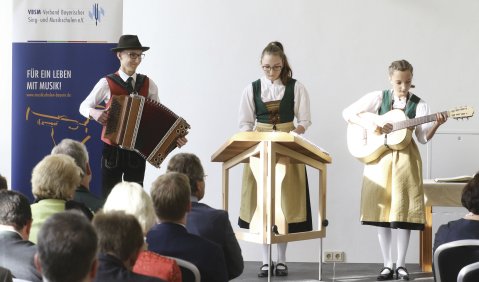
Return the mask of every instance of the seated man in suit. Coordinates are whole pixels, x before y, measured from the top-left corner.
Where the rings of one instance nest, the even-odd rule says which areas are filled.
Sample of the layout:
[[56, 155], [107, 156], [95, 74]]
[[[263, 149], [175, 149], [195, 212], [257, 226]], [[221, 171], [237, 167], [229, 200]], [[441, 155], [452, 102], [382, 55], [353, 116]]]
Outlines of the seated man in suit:
[[35, 259], [35, 264], [42, 274], [44, 281], [49, 281], [53, 282], [57, 281], [80, 282], [92, 281], [95, 276], [97, 267], [97, 236], [89, 220], [79, 211], [66, 211], [57, 213], [48, 218], [41, 228], [39, 233], [37, 246], [38, 250]]
[[91, 211], [96, 212], [103, 207], [104, 201], [100, 199], [94, 195], [90, 192], [90, 184], [92, 177], [92, 172], [90, 166], [89, 159], [89, 155], [85, 145], [82, 143], [68, 138], [63, 140], [53, 148], [51, 154], [65, 154], [70, 156], [74, 159], [77, 166], [81, 168], [82, 172], [81, 173], [82, 178], [80, 184], [76, 189], [73, 200], [85, 204]]
[[231, 225], [227, 211], [215, 209], [203, 203], [198, 203], [205, 196], [205, 174], [200, 160], [196, 155], [189, 153], [179, 153], [172, 157], [168, 164], [167, 171], [179, 172], [188, 175], [191, 191], [191, 210], [187, 215], [187, 220], [186, 227], [189, 233], [195, 234], [212, 241], [221, 246], [225, 257], [229, 280], [237, 277], [243, 272], [244, 264], [241, 249], [236, 238]]
[[32, 215], [29, 201], [25, 196], [17, 192], [6, 190], [0, 191], [0, 266], [9, 269], [16, 278], [34, 282], [42, 280], [41, 275], [34, 266], [34, 256], [36, 252], [36, 247], [29, 239], [30, 228], [32, 223]]
[[97, 233], [99, 241], [99, 263], [98, 272], [95, 281], [101, 282], [106, 281], [117, 281], [134, 282], [139, 281], [150, 282], [165, 281], [158, 278], [141, 275], [133, 272], [132, 270], [138, 257], [144, 246], [144, 240], [142, 228], [135, 216], [127, 214], [123, 211], [110, 211], [106, 213], [101, 212], [95, 215], [93, 221], [93, 225]]
[[191, 209], [189, 180], [187, 176], [181, 173], [173, 172], [169, 172], [157, 178], [153, 183], [150, 191], [153, 201], [156, 213], [160, 223], [156, 225], [148, 232], [147, 237], [148, 249], [159, 254], [179, 258], [191, 262], [199, 269], [201, 276], [201, 281], [213, 282], [217, 281], [221, 282], [228, 281], [228, 277], [226, 265], [223, 253], [219, 245], [201, 237], [187, 232], [186, 226], [186, 215]]
[[462, 191], [461, 200], [462, 205], [470, 212], [462, 218], [451, 221], [446, 224], [440, 225], [435, 235], [433, 254], [439, 246], [446, 243], [459, 240], [472, 239], [479, 239], [479, 173], [476, 173], [473, 178], [465, 185]]

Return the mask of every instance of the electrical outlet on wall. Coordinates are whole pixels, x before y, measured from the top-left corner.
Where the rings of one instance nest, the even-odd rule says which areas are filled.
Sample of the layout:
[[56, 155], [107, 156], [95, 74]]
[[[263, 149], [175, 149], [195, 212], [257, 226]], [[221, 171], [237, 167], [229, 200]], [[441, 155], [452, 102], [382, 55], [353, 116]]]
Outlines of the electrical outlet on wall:
[[323, 261], [326, 262], [344, 262], [345, 260], [345, 252], [341, 251], [325, 251], [323, 254]]
[[324, 251], [323, 260], [325, 262], [333, 262], [334, 260], [334, 256], [333, 252], [327, 251], [325, 253]]
[[345, 260], [345, 253], [342, 251], [335, 251], [337, 252], [333, 252], [334, 261], [337, 262], [344, 262]]

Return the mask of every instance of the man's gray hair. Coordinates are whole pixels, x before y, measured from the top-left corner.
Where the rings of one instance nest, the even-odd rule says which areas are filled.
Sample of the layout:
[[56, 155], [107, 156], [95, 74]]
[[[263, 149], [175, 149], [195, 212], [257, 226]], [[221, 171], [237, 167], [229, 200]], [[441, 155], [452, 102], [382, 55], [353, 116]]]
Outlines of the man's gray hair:
[[52, 149], [51, 154], [63, 154], [71, 156], [75, 161], [76, 165], [80, 167], [82, 171], [82, 178], [86, 172], [86, 165], [89, 161], [89, 157], [88, 152], [85, 145], [78, 141], [66, 138], [64, 139]]

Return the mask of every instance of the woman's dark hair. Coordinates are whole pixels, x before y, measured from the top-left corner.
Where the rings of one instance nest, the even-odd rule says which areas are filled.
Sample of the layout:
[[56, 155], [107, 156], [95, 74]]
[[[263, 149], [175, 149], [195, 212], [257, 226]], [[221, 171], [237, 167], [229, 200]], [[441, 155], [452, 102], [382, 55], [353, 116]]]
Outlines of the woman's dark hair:
[[476, 173], [473, 178], [467, 183], [463, 189], [461, 198], [461, 202], [462, 204], [466, 209], [474, 214], [479, 214], [479, 173]]
[[283, 63], [283, 68], [281, 69], [280, 78], [281, 82], [285, 85], [287, 84], [292, 77], [293, 73], [291, 68], [288, 62], [286, 55], [285, 55], [283, 46], [280, 42], [276, 41], [272, 41], [274, 42], [271, 42], [266, 46], [262, 52], [261, 56], [261, 60], [262, 60], [265, 54], [275, 55], [280, 57], [282, 59]]
[[92, 222], [98, 237], [99, 252], [105, 254], [110, 254], [123, 261], [130, 259], [134, 255], [142, 248], [144, 244], [143, 231], [140, 224], [134, 215], [127, 214], [123, 211], [111, 211], [106, 213], [100, 212], [96, 214]]

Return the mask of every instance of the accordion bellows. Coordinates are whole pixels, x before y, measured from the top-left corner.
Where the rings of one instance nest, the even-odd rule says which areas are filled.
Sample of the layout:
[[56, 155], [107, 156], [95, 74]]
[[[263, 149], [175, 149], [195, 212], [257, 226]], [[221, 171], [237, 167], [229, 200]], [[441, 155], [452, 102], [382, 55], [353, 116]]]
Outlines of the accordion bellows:
[[190, 125], [182, 118], [178, 116], [165, 106], [158, 102], [138, 95], [112, 95], [109, 110], [109, 116], [107, 124], [103, 129], [101, 140], [108, 144], [119, 146], [124, 149], [136, 151], [151, 164], [158, 168], [166, 157], [173, 149], [177, 147], [177, 139], [187, 135]]

